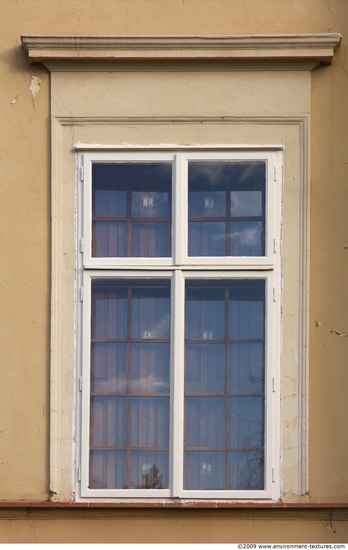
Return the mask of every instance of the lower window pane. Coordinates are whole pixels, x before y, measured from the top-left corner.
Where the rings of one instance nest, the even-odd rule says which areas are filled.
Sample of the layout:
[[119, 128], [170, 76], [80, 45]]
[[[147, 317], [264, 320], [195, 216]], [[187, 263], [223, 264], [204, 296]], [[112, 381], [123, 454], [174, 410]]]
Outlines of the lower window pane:
[[229, 397], [229, 417], [228, 421], [229, 431], [229, 447], [247, 448], [254, 447], [258, 448], [263, 447], [264, 433], [264, 397]]
[[260, 343], [247, 343], [231, 344], [229, 348], [229, 392], [234, 393], [263, 393], [264, 389], [264, 376], [265, 372], [264, 365], [264, 346]]
[[170, 327], [170, 280], [128, 280], [100, 278], [92, 282], [91, 332], [92, 336], [90, 355], [91, 370], [90, 375], [90, 487], [95, 489], [168, 488], [169, 431]]
[[185, 466], [184, 489], [189, 490], [220, 490], [224, 489], [224, 452], [197, 451], [193, 452], [185, 452]]
[[133, 447], [168, 447], [169, 441], [169, 398], [165, 397], [150, 397], [138, 398], [132, 397], [130, 400], [130, 445]]
[[91, 397], [90, 443], [91, 447], [109, 447], [124, 446], [126, 443], [126, 398], [122, 397]]
[[224, 447], [224, 399], [213, 397], [187, 397], [185, 403], [185, 443], [186, 447]]
[[123, 257], [127, 255], [127, 222], [112, 222], [110, 221], [106, 222], [93, 222], [92, 247], [92, 253], [93, 257]]
[[131, 349], [131, 393], [156, 393], [169, 392], [169, 344], [151, 343], [142, 343], [132, 344]]
[[132, 244], [131, 257], [169, 257], [168, 225], [168, 223], [164, 222], [132, 222]]
[[143, 489], [163, 489], [168, 488], [169, 484], [168, 467], [168, 451], [131, 451], [130, 456], [130, 480], [131, 478], [130, 488]]
[[125, 393], [126, 389], [126, 379], [127, 353], [126, 344], [108, 343], [92, 343], [91, 348], [91, 393], [111, 393], [109, 392]]
[[94, 489], [122, 489], [126, 488], [126, 453], [123, 451], [94, 451], [90, 453], [90, 465], [89, 488]]
[[240, 221], [231, 223], [231, 256], [262, 256], [265, 254], [264, 237], [264, 231], [263, 222], [255, 221]]
[[225, 384], [224, 353], [225, 350], [224, 345], [204, 343], [205, 344], [193, 344], [187, 345], [186, 352], [185, 386], [186, 392], [203, 393], [209, 392], [223, 393]]
[[260, 490], [264, 489], [264, 453], [261, 451], [238, 451], [228, 453], [228, 488], [231, 490]]
[[199, 281], [191, 279], [186, 282], [185, 333], [185, 370], [184, 477], [185, 489], [196, 490], [220, 489], [229, 490], [262, 490], [264, 482], [263, 466], [265, 439], [265, 398], [264, 394], [265, 376], [265, 280], [245, 279]]
[[226, 256], [226, 222], [211, 222], [205, 221], [203, 222], [189, 222], [189, 228], [188, 251], [189, 256]]

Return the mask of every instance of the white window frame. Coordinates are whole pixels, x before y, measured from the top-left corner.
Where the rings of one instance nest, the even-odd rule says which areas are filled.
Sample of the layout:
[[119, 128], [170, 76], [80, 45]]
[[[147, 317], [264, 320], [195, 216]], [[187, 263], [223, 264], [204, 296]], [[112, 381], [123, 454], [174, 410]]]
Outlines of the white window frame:
[[[83, 291], [83, 302], [79, 291], [78, 340], [83, 342], [79, 356], [79, 373], [78, 396], [79, 408], [77, 433], [81, 435], [81, 446], [77, 452], [80, 474], [77, 478], [76, 493], [80, 499], [111, 501], [164, 499], [227, 500], [236, 499], [259, 500], [278, 499], [280, 495], [280, 387], [281, 365], [281, 278], [280, 272], [282, 179], [275, 176], [282, 173], [282, 151], [278, 148], [262, 150], [250, 147], [246, 150], [224, 146], [175, 149], [166, 152], [154, 146], [145, 151], [134, 147], [130, 150], [97, 151], [89, 152], [80, 149], [77, 158], [79, 179], [83, 181], [78, 194], [79, 211], [78, 222], [78, 246], [81, 252], [78, 259], [78, 279]], [[191, 491], [183, 489], [183, 428], [184, 402], [183, 395], [184, 373], [184, 313], [185, 281], [192, 279], [213, 280], [254, 279], [266, 279], [266, 367], [265, 390], [265, 488], [261, 491]], [[121, 279], [171, 279], [171, 330], [170, 429], [169, 439], [170, 443], [169, 489], [127, 489], [117, 490], [88, 488], [89, 420], [89, 381], [91, 280], [104, 278]], [[92, 258], [91, 251], [91, 168], [93, 162], [151, 162], [172, 161], [174, 178], [172, 193], [172, 258]], [[267, 163], [266, 182], [266, 255], [262, 257], [190, 257], [182, 251], [187, 250], [188, 203], [187, 176], [187, 164], [189, 160], [217, 160], [246, 161], [263, 160]]]

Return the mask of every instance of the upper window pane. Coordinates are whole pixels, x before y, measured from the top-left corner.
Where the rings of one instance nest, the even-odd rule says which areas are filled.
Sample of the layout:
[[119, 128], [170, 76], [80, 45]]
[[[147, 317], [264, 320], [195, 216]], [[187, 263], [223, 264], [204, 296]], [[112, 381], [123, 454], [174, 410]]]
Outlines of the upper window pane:
[[172, 167], [171, 163], [93, 163], [92, 172], [92, 257], [167, 257], [171, 255], [171, 193]]
[[188, 256], [265, 256], [265, 240], [266, 222], [265, 218], [266, 182], [266, 162], [199, 162], [189, 162], [188, 173]]

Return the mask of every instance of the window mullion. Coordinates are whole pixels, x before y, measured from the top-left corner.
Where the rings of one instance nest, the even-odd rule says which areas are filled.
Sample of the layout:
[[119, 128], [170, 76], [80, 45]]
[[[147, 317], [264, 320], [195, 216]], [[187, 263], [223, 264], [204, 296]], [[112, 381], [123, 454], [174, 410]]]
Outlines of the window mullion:
[[173, 180], [172, 185], [173, 191], [172, 198], [173, 210], [172, 217], [173, 223], [172, 234], [173, 244], [172, 248], [173, 254], [174, 264], [180, 266], [183, 264], [183, 260], [187, 255], [187, 222], [188, 194], [187, 185], [187, 161], [183, 153], [176, 153], [173, 168]]
[[171, 455], [172, 475], [172, 496], [180, 496], [183, 485], [183, 451], [184, 429], [184, 395], [183, 391], [184, 383], [184, 302], [185, 295], [183, 271], [177, 270], [174, 274], [172, 286], [171, 349], [172, 347], [171, 360], [171, 382], [172, 392], [171, 419], [172, 417], [171, 430], [172, 451]]

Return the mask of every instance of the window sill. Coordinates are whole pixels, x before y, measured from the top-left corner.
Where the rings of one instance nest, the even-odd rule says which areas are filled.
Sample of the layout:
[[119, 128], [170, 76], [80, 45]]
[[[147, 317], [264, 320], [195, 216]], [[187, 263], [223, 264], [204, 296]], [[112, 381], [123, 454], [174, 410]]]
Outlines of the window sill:
[[341, 502], [337, 503], [325, 502], [316, 503], [306, 502], [295, 502], [287, 503], [282, 501], [274, 502], [253, 502], [231, 501], [199, 501], [180, 499], [167, 499], [169, 500], [147, 501], [139, 501], [97, 502], [79, 502], [27, 501], [4, 501], [0, 502], [0, 508], [45, 508], [49, 509], [56, 508], [78, 509], [83, 508], [154, 508], [197, 509], [201, 508], [224, 509], [325, 509], [335, 508], [339, 509], [348, 508], [348, 502]]

